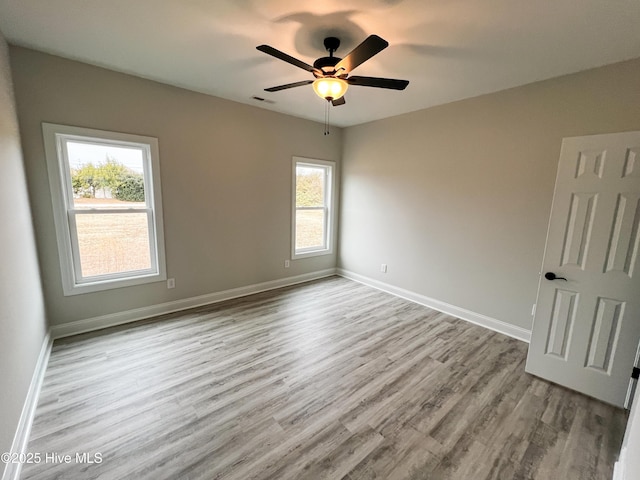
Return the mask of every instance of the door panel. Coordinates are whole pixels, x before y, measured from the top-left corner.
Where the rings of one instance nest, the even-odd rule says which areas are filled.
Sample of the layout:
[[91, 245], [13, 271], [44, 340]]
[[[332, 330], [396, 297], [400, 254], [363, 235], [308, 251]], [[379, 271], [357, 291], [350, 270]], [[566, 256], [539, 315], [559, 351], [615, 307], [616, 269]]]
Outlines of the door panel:
[[622, 193], [618, 195], [614, 217], [606, 259], [607, 259], [604, 273], [616, 271], [624, 273], [631, 278], [633, 274], [632, 268], [636, 264], [638, 245], [638, 225], [640, 218], [640, 195], [636, 194]]
[[559, 266], [565, 266], [572, 265], [584, 269], [588, 248], [592, 230], [597, 198], [597, 194], [593, 193], [572, 193], [571, 200], [563, 249], [562, 260]]
[[572, 291], [557, 289], [555, 295], [547, 342], [546, 353], [566, 359], [566, 354], [570, 336], [570, 332], [575, 320], [575, 313], [578, 294]]
[[627, 133], [567, 138], [563, 140], [542, 272], [552, 272], [567, 279], [548, 280], [541, 275], [531, 341], [526, 371], [613, 404], [623, 406], [640, 334], [640, 276], [636, 274], [638, 263], [640, 208], [640, 131]]
[[619, 331], [620, 321], [623, 315], [625, 303], [617, 300], [602, 298], [598, 298], [597, 303], [594, 323], [592, 329], [587, 357], [586, 367], [602, 371], [608, 373], [611, 364], [611, 360], [615, 354], [619, 336]]

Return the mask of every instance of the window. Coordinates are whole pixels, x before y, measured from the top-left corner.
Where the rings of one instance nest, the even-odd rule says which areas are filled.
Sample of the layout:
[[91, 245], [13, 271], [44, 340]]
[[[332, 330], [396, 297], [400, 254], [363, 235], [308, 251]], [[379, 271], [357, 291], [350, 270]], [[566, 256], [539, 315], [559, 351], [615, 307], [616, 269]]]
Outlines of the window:
[[332, 253], [333, 209], [334, 169], [335, 164], [331, 162], [293, 157], [293, 183], [294, 187], [293, 212], [293, 236], [292, 241], [293, 247], [292, 258], [299, 258]]
[[72, 295], [159, 281], [166, 279], [157, 138], [147, 137], [43, 123], [43, 130], [63, 284], [64, 295]]

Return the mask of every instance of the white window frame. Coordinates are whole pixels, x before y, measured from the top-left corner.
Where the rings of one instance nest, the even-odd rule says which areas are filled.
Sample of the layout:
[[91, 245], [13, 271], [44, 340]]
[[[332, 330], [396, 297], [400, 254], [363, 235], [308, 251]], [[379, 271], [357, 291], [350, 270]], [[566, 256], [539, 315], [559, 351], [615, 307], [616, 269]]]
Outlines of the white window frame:
[[[48, 123], [42, 124], [49, 181], [52, 197], [53, 209], [64, 296], [69, 296], [167, 280], [166, 270], [158, 143], [157, 138]], [[71, 184], [71, 174], [65, 146], [68, 141], [117, 146], [142, 149], [143, 155], [143, 163], [145, 198], [145, 206], [122, 209], [78, 209], [74, 207], [73, 192]], [[75, 219], [77, 215], [90, 214], [135, 213], [147, 213], [151, 264], [150, 269], [86, 277], [82, 277]]]
[[[335, 198], [336, 162], [299, 157], [293, 157], [292, 162], [292, 213], [291, 258], [294, 260], [309, 257], [332, 254], [334, 241], [334, 229], [335, 216], [334, 212]], [[325, 169], [326, 173], [325, 178], [325, 191], [324, 205], [320, 207], [296, 207], [296, 185], [297, 179], [296, 170], [298, 165]], [[320, 247], [310, 247], [296, 250], [296, 214], [297, 210], [316, 210], [321, 209], [325, 211], [324, 245]]]

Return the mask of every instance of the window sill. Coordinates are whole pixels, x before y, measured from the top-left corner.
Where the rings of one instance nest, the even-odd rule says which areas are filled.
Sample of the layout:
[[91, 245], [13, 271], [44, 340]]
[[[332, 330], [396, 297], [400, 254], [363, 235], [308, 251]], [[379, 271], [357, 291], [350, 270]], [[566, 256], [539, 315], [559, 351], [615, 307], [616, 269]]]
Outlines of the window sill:
[[153, 273], [151, 274], [145, 274], [124, 278], [110, 279], [77, 284], [63, 284], [64, 296], [70, 296], [104, 291], [114, 289], [165, 281], [167, 277], [165, 273]]
[[292, 256], [292, 260], [296, 260], [311, 257], [329, 255], [333, 253], [333, 249], [323, 249], [321, 250], [314, 250], [306, 252], [294, 253]]

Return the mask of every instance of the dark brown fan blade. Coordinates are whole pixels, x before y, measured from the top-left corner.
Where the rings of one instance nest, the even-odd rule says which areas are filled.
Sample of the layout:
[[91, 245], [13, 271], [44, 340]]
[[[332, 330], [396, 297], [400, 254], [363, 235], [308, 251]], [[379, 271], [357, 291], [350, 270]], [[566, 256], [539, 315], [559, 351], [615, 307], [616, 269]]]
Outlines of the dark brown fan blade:
[[261, 45], [255, 48], [258, 50], [268, 54], [300, 68], [313, 73], [317, 73], [323, 75], [321, 71], [306, 63], [293, 57], [270, 46], [266, 45]]
[[387, 41], [376, 35], [371, 35], [356, 47], [335, 66], [336, 72], [342, 68], [348, 73], [384, 49], [389, 45]]
[[269, 88], [266, 88], [265, 91], [272, 92], [274, 92], [286, 89], [312, 84], [314, 80], [306, 80], [293, 83], [278, 86]]
[[404, 90], [410, 82], [406, 80], [403, 80], [360, 76], [347, 77], [347, 82], [351, 85], [373, 87], [400, 90]]
[[343, 105], [347, 102], [346, 101], [343, 95], [342, 97], [339, 98], [331, 101], [333, 106], [338, 106]]

